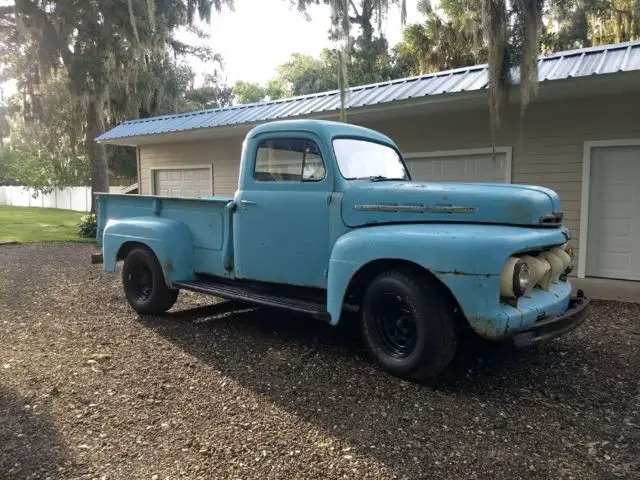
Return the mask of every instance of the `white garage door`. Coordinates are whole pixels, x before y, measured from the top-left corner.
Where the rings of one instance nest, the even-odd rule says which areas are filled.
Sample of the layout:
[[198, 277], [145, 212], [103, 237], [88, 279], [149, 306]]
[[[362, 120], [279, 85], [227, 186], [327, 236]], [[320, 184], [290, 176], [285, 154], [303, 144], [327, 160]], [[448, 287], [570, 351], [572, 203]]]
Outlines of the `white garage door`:
[[634, 280], [640, 280], [640, 145], [619, 147], [597, 147], [592, 149], [591, 156], [586, 275], [592, 276]]
[[187, 168], [183, 169], [159, 169], [153, 171], [154, 191], [155, 195], [193, 198], [212, 195], [212, 185], [211, 170], [208, 168]]
[[496, 152], [494, 160], [491, 150], [476, 153], [454, 152], [447, 152], [436, 154], [429, 154], [424, 156], [407, 154], [406, 162], [414, 180], [423, 181], [446, 182], [450, 181], [488, 183], [506, 183], [510, 170], [508, 163], [508, 153], [503, 149]]

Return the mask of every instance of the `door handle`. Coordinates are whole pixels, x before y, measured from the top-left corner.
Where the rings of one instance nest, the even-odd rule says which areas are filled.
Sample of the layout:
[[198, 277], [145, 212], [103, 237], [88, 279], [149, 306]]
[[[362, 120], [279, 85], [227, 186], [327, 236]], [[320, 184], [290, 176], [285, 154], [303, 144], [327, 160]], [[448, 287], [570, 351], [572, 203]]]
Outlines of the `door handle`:
[[245, 205], [257, 205], [257, 202], [249, 200], [243, 200], [245, 199], [241, 200], [241, 203]]

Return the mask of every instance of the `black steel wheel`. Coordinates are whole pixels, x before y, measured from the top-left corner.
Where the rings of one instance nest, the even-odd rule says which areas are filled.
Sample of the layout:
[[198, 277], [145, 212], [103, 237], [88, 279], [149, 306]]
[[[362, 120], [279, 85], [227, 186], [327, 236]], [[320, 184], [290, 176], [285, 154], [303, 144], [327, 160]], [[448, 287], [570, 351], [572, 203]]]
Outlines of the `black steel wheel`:
[[122, 275], [124, 291], [129, 303], [139, 314], [157, 314], [162, 313], [170, 309], [178, 298], [179, 290], [171, 289], [167, 287], [162, 269], [154, 253], [146, 247], [140, 246], [131, 250], [125, 258]]
[[140, 264], [136, 265], [132, 268], [129, 279], [132, 287], [132, 293], [141, 301], [147, 300], [151, 295], [153, 287], [153, 284], [151, 271], [146, 264]]
[[393, 293], [386, 293], [376, 298], [372, 299], [372, 315], [377, 337], [380, 341], [380, 345], [387, 353], [395, 358], [401, 359], [408, 357], [415, 348], [417, 341], [417, 329], [415, 313], [410, 305], [403, 296], [397, 295]]
[[406, 378], [419, 379], [432, 378], [442, 371], [451, 361], [455, 353], [457, 345], [457, 336], [453, 308], [441, 285], [427, 276], [409, 270], [399, 269], [381, 273], [374, 278], [368, 286], [363, 296], [361, 308], [361, 324], [363, 337], [368, 350], [375, 361], [392, 374]]

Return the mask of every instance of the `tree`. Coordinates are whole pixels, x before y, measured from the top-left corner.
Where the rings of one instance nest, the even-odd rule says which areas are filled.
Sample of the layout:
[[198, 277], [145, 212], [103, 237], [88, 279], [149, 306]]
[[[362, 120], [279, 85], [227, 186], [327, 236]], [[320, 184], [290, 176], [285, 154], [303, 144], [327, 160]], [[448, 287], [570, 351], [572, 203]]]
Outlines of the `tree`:
[[264, 100], [266, 96], [265, 89], [258, 84], [253, 82], [237, 81], [232, 88], [232, 93], [233, 97], [237, 103], [242, 104], [256, 103]]
[[[69, 91], [78, 102], [86, 119], [85, 146], [91, 166], [91, 185], [94, 192], [108, 191], [108, 173], [107, 160], [104, 147], [93, 140], [105, 130], [105, 115], [107, 107], [115, 107], [110, 100], [112, 84], [117, 83], [124, 89], [136, 84], [136, 77], [155, 68], [158, 61], [162, 62], [172, 55], [194, 54], [203, 57], [211, 54], [206, 48], [189, 46], [176, 40], [174, 34], [177, 28], [193, 26], [196, 17], [208, 22], [213, 8], [220, 10], [223, 5], [231, 5], [233, 0], [149, 0], [145, 3], [126, 0], [99, 1], [93, 0], [66, 0], [55, 2], [47, 0], [15, 0], [15, 7], [3, 7], [0, 13], [4, 21], [12, 21], [21, 40], [37, 46], [39, 77], [44, 77], [60, 68], [67, 72]], [[132, 105], [121, 102], [115, 102], [120, 111], [111, 114], [133, 111]], [[157, 90], [144, 101], [161, 101]], [[139, 96], [133, 95], [137, 102]]]
[[[471, 0], [466, 4], [471, 6], [464, 22], [467, 33], [481, 32], [487, 47], [487, 53], [489, 84], [489, 100], [492, 132], [499, 125], [499, 108], [503, 94], [513, 82], [512, 70], [519, 70], [520, 98], [523, 111], [537, 88], [537, 58], [542, 29], [542, 14], [543, 0]], [[341, 119], [346, 120], [345, 108], [346, 104], [348, 55], [351, 28], [353, 23], [358, 23], [359, 17], [366, 18], [362, 5], [371, 6], [371, 18], [383, 19], [390, 6], [399, 6], [401, 10], [402, 24], [406, 18], [406, 0], [361, 0], [360, 12], [351, 0], [297, 0], [298, 9], [304, 10], [308, 4], [327, 3], [331, 6], [332, 29], [329, 35], [339, 44], [338, 53], [339, 59], [337, 73], [338, 84], [341, 92]], [[451, 0], [461, 13], [463, 0]], [[356, 12], [355, 16], [350, 15], [352, 11]], [[369, 35], [365, 30], [363, 37]], [[636, 2], [638, 0], [623, 0]], [[442, 0], [447, 4], [449, 0]], [[422, 1], [423, 6], [427, 3]]]
[[232, 88], [232, 96], [236, 104], [243, 104], [256, 103], [264, 101], [275, 100], [282, 98], [292, 96], [291, 92], [285, 85], [281, 78], [278, 77], [270, 79], [264, 87], [258, 84], [253, 82], [237, 81]]
[[447, 20], [437, 13], [431, 10], [426, 13], [425, 23], [409, 25], [403, 30], [403, 39], [395, 48], [397, 67], [408, 75], [419, 75], [483, 63], [487, 61], [487, 49], [481, 37], [466, 30], [464, 26], [455, 16], [447, 15]]
[[184, 94], [184, 105], [175, 109], [176, 112], [191, 111], [205, 109], [221, 108], [232, 105], [232, 89], [224, 84], [218, 73], [205, 75], [202, 86], [196, 88], [192, 85]]
[[37, 103], [39, 111], [37, 115], [23, 115], [22, 109], [29, 96], [25, 91], [20, 92], [10, 99], [7, 109], [11, 113], [8, 119], [11, 127], [10, 141], [2, 150], [2, 155], [5, 166], [12, 174], [5, 173], [6, 178], [43, 192], [55, 186], [61, 187], [87, 184], [90, 172], [83, 143], [79, 141], [83, 134], [83, 124], [78, 120], [82, 114], [77, 103], [72, 100], [67, 87], [67, 81], [62, 72], [58, 72], [40, 89]]
[[324, 91], [333, 90], [338, 87], [336, 78], [337, 60], [334, 53], [327, 49], [323, 49], [319, 57], [315, 58], [310, 55], [298, 53], [292, 54], [290, 60], [277, 68], [278, 74], [278, 78], [287, 88], [288, 92], [292, 95], [305, 95]]
[[[328, 37], [336, 43], [336, 47], [333, 51], [336, 59], [336, 83], [340, 91], [341, 103], [341, 120], [346, 121], [346, 97], [349, 81], [356, 79], [364, 83], [371, 83], [391, 79], [393, 72], [386, 39], [380, 32], [382, 23], [390, 6], [398, 6], [401, 10], [402, 24], [406, 18], [406, 0], [360, 0], [357, 6], [355, 0], [290, 0], [297, 6], [300, 11], [305, 12], [309, 5], [322, 3], [330, 5], [331, 13], [331, 29]], [[360, 30], [360, 34], [354, 39], [351, 35], [352, 27]], [[378, 32], [376, 36], [376, 25]]]
[[548, 51], [553, 51], [634, 40], [640, 38], [640, 1], [636, 0], [555, 0], [550, 2], [545, 13], [550, 27], [543, 35], [543, 50]]

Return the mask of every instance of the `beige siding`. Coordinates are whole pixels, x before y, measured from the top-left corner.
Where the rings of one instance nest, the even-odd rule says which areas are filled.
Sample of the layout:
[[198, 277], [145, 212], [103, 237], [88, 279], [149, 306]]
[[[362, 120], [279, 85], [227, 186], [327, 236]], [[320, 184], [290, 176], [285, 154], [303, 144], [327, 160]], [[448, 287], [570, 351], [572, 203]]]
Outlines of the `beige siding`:
[[[640, 105], [640, 94], [628, 94], [585, 99], [557, 101], [550, 103], [531, 104], [521, 121], [518, 109], [503, 112], [501, 126], [496, 138], [496, 146], [513, 146], [512, 169], [512, 182], [541, 185], [555, 190], [561, 197], [565, 214], [565, 224], [571, 231], [572, 238], [571, 243], [578, 255], [583, 149], [584, 141], [640, 138], [640, 117], [632, 105]], [[483, 110], [426, 117], [366, 124], [391, 136], [405, 153], [461, 149], [483, 148], [492, 145], [488, 111]]]
[[141, 194], [151, 194], [151, 168], [173, 167], [180, 166], [213, 166], [213, 195], [231, 195], [236, 192], [242, 143], [242, 138], [232, 139], [151, 145], [144, 145], [140, 147]]

